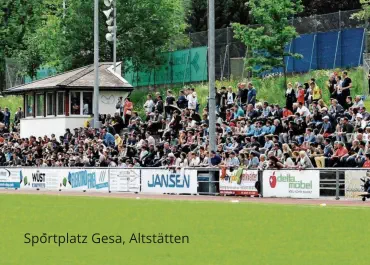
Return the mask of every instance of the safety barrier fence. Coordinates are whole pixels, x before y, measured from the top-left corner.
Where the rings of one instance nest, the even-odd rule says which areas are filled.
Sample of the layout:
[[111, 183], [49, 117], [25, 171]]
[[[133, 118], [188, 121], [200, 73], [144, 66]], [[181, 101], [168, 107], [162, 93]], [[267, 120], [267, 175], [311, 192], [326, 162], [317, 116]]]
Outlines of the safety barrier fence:
[[282, 170], [256, 170], [241, 168], [185, 168], [181, 169], [149, 168], [32, 168], [2, 167], [0, 171], [0, 189], [38, 190], [84, 192], [119, 192], [171, 194], [228, 195], [242, 195], [257, 196], [261, 194], [265, 197], [315, 198], [326, 197], [334, 197], [338, 199], [342, 197], [353, 198], [364, 192], [363, 187], [364, 181], [367, 177], [368, 171], [363, 169], [353, 168], [331, 168], [303, 170], [286, 169]]

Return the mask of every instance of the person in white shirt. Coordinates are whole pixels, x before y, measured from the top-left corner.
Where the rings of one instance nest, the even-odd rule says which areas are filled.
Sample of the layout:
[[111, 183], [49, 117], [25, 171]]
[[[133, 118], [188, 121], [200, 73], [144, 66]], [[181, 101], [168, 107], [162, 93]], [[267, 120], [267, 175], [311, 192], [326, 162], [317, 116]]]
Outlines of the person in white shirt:
[[306, 117], [310, 115], [310, 113], [309, 109], [300, 102], [298, 104], [297, 112], [301, 115], [299, 116]]
[[146, 139], [148, 143], [148, 146], [152, 145], [155, 146], [155, 140], [153, 136], [151, 136], [150, 132], [146, 132]]
[[149, 95], [148, 94], [147, 99], [144, 105], [145, 106], [143, 106], [146, 113], [151, 113], [153, 110], [155, 105], [152, 99], [152, 97], [153, 96]]
[[227, 105], [233, 105], [235, 100], [235, 93], [233, 93], [232, 88], [230, 85], [227, 90], [228, 90], [227, 95]]
[[190, 158], [189, 167], [195, 167], [199, 166], [200, 162], [199, 156], [198, 158], [195, 153], [196, 152], [191, 152], [190, 154]]
[[361, 96], [357, 95], [355, 98], [355, 101], [352, 107], [355, 108], [360, 108], [364, 107], [364, 103], [362, 99], [361, 100]]
[[190, 97], [188, 97], [188, 109], [195, 110], [196, 110], [197, 104], [197, 97], [196, 92], [192, 92], [194, 93], [190, 94]]
[[184, 168], [189, 167], [189, 164], [186, 153], [181, 153], [179, 158], [176, 159], [176, 167], [179, 167]]

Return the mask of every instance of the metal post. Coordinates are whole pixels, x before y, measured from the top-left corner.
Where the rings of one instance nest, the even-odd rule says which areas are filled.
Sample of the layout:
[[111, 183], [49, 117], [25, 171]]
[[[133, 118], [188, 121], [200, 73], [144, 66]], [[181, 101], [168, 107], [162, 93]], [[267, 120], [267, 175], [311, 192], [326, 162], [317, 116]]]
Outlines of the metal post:
[[115, 0], [114, 0], [113, 4], [114, 12], [114, 36], [113, 49], [113, 53], [114, 69], [114, 73], [116, 73], [116, 56], [117, 40], [117, 22], [116, 17], [117, 19], [117, 10], [116, 5], [117, 1]]
[[341, 199], [339, 197], [339, 170], [336, 170], [336, 200], [337, 200]]
[[209, 0], [208, 5], [208, 13], [209, 11], [208, 20], [208, 42], [209, 52], [208, 56], [209, 64], [209, 119], [209, 151], [216, 151], [216, 133], [215, 129], [216, 121], [216, 117], [215, 94], [215, 9], [214, 0]]
[[[184, 87], [186, 76], [187, 68], [189, 64], [190, 57], [190, 53], [191, 49], [189, 49], [189, 50], [186, 63], [184, 71], [183, 80], [183, 85]], [[191, 70], [190, 67], [191, 67], [190, 65], [189, 70]]]
[[[286, 72], [288, 72], [288, 68], [290, 56], [288, 56], [287, 59], [286, 68]], [[291, 53], [292, 42], [294, 41], [291, 41], [289, 47], [289, 51], [287, 52]]]
[[313, 56], [316, 40], [316, 35], [318, 34], [315, 34], [314, 37], [312, 49], [311, 56], [310, 64], [309, 69], [309, 71], [311, 71], [313, 58]]
[[336, 47], [334, 60], [333, 69], [335, 69], [336, 62], [338, 49], [339, 43], [341, 32], [340, 30], [338, 33], [338, 34]]
[[230, 80], [230, 74], [231, 76], [230, 71], [231, 71], [230, 66], [230, 61], [231, 57], [230, 52], [230, 36], [229, 32], [230, 28], [228, 26], [227, 31], [227, 43], [228, 47], [227, 45], [228, 55], [228, 80]]
[[63, 0], [63, 20], [65, 18], [66, 12], [66, 0]]
[[361, 47], [359, 55], [359, 61], [358, 66], [362, 65], [361, 64], [361, 60], [363, 49], [365, 37], [366, 29], [364, 29], [363, 36], [362, 40]]
[[224, 57], [224, 60], [223, 65], [221, 71], [221, 80], [223, 80], [225, 68], [227, 55], [228, 51], [228, 45], [226, 45]]
[[246, 49], [245, 57], [243, 58], [243, 62], [242, 77], [243, 82], [244, 80], [244, 76], [245, 68], [245, 64], [248, 54], [249, 46], [247, 46]]
[[99, 122], [99, 0], [95, 0], [94, 3], [94, 74], [95, 78], [94, 85], [94, 96], [93, 94], [94, 100], [93, 104], [94, 122], [94, 128], [98, 128], [100, 127]]

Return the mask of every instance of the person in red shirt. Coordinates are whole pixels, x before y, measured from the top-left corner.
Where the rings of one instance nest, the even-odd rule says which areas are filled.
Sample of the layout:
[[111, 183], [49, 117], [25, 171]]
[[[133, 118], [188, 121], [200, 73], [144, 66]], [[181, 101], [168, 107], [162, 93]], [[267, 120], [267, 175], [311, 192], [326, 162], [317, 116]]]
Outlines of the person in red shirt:
[[370, 168], [370, 153], [367, 153], [366, 156], [366, 160], [364, 164], [363, 163], [363, 168]]
[[299, 103], [299, 102], [303, 104], [304, 106], [305, 91], [302, 85], [299, 85], [298, 90], [297, 102]]
[[293, 113], [292, 111], [291, 111], [286, 107], [284, 107], [283, 110], [283, 118], [286, 118], [294, 114]]
[[337, 142], [337, 147], [338, 147], [335, 152], [331, 157], [329, 160], [330, 160], [328, 166], [332, 165], [334, 167], [340, 167], [343, 163], [342, 158], [349, 153], [343, 142]]

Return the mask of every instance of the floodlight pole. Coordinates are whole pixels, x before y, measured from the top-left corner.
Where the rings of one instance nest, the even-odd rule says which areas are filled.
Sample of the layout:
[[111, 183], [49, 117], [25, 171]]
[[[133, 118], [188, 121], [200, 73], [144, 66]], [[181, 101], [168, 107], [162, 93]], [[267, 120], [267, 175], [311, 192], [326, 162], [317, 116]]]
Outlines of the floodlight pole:
[[114, 35], [113, 52], [114, 69], [115, 74], [116, 72], [116, 56], [117, 40], [117, 21], [116, 19], [117, 15], [116, 0], [114, 0], [113, 4], [114, 12]]
[[216, 132], [215, 128], [216, 124], [216, 118], [215, 85], [215, 11], [214, 0], [209, 0], [208, 3], [208, 62], [209, 86], [209, 151], [216, 151]]
[[94, 85], [93, 105], [94, 123], [94, 128], [100, 128], [99, 119], [99, 0], [95, 0], [94, 3], [94, 74], [95, 78]]

